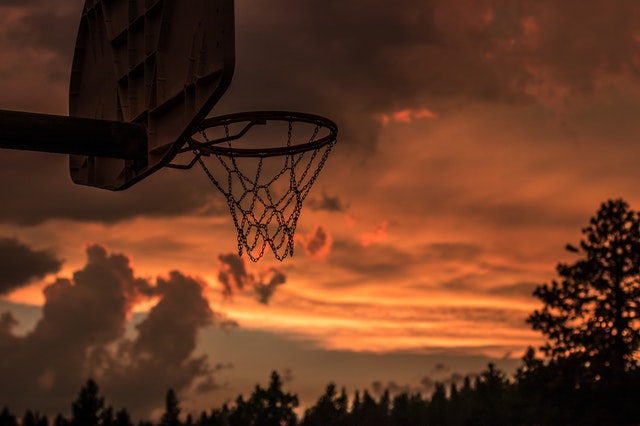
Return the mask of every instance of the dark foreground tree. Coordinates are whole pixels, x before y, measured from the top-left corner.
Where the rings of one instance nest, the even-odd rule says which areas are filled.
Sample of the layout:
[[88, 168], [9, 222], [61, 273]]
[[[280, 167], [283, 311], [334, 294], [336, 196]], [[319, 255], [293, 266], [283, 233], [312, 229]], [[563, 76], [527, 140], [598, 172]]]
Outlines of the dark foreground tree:
[[97, 426], [99, 423], [103, 413], [104, 405], [104, 398], [98, 396], [99, 390], [96, 382], [90, 379], [81, 389], [78, 398], [72, 405], [72, 418], [70, 422], [72, 426]]
[[546, 356], [546, 362], [536, 359], [532, 351], [528, 352], [516, 377], [521, 390], [531, 403], [545, 407], [548, 416], [558, 421], [563, 418], [579, 424], [622, 424], [640, 419], [640, 413], [635, 402], [640, 395], [637, 358], [640, 348], [640, 214], [630, 209], [628, 204], [622, 200], [611, 200], [604, 203], [583, 231], [583, 237], [578, 247], [567, 245], [567, 250], [578, 255], [579, 259], [572, 263], [560, 263], [557, 267], [559, 278], [537, 288], [533, 294], [543, 302], [543, 308], [532, 313], [527, 320], [534, 330], [541, 331], [548, 341], [541, 349]]
[[236, 399], [236, 406], [229, 415], [229, 424], [232, 426], [295, 426], [297, 423], [297, 417], [294, 410], [298, 405], [298, 400], [297, 395], [283, 392], [282, 387], [282, 382], [277, 372], [273, 371], [268, 389], [263, 389], [258, 384], [250, 397], [246, 402], [241, 395]]
[[568, 250], [578, 253], [582, 258], [571, 264], [560, 263], [557, 268], [560, 279], [536, 288], [534, 295], [544, 303], [543, 309], [535, 311], [528, 319], [533, 328], [542, 332], [549, 340], [542, 349], [551, 360], [572, 358], [582, 362], [588, 380], [606, 381], [610, 379], [614, 380], [625, 372], [637, 368], [635, 357], [640, 347], [640, 215], [631, 209], [622, 199], [605, 202], [583, 231], [584, 236], [578, 248], [567, 246]]
[[179, 426], [181, 425], [179, 417], [181, 411], [178, 400], [175, 393], [172, 389], [169, 389], [166, 395], [165, 400], [165, 411], [162, 416], [160, 424], [162, 426]]
[[0, 413], [0, 426], [18, 426], [17, 420], [15, 416], [10, 412], [9, 408], [5, 406], [1, 412]]
[[340, 426], [345, 424], [348, 411], [348, 400], [346, 392], [343, 388], [340, 395], [337, 394], [336, 385], [331, 382], [326, 388], [325, 392], [318, 400], [315, 406], [311, 407], [305, 411], [304, 418], [300, 425], [305, 426]]
[[31, 410], [27, 410], [24, 415], [22, 421], [21, 426], [48, 426], [49, 424], [48, 417], [39, 413], [40, 412], [35, 412]]

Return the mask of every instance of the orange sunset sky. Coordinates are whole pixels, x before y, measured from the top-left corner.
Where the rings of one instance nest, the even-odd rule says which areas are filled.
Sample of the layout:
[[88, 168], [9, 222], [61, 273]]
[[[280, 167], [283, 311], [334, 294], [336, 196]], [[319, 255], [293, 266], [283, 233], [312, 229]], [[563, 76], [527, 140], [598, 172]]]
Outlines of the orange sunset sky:
[[[238, 264], [235, 232], [225, 201], [200, 170], [162, 170], [126, 191], [116, 193], [73, 185], [68, 174], [68, 159], [63, 155], [3, 150], [0, 154], [0, 271], [0, 313], [0, 346], [7, 355], [0, 362], [0, 382], [21, 383], [0, 389], [0, 405], [64, 413], [86, 376], [96, 377], [110, 403], [127, 405], [138, 417], [156, 413], [168, 386], [177, 390], [187, 412], [218, 406], [268, 379], [270, 370], [281, 371], [288, 389], [299, 393], [303, 404], [313, 403], [330, 380], [348, 389], [432, 391], [434, 381], [450, 382], [480, 371], [491, 360], [511, 374], [527, 346], [543, 341], [524, 321], [540, 303], [531, 295], [535, 286], [553, 279], [557, 262], [573, 260], [564, 245], [578, 243], [582, 229], [604, 200], [621, 197], [640, 210], [640, 3], [633, 0], [543, 0], [269, 1], [236, 0], [236, 68], [232, 84], [212, 115], [258, 109], [302, 110], [330, 117], [340, 125], [339, 141], [307, 200], [298, 225], [295, 255], [281, 263], [268, 253], [261, 262]], [[67, 115], [68, 80], [82, 0], [0, 0], [0, 109]], [[282, 285], [272, 279], [277, 275], [287, 278]]]

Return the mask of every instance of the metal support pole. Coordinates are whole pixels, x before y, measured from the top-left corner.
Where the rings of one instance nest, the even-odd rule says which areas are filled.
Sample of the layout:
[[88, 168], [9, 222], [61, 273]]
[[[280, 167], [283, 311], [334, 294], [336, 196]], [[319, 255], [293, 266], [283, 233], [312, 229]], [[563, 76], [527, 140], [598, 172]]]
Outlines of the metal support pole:
[[147, 157], [148, 146], [146, 128], [142, 124], [74, 117], [0, 110], [0, 148], [101, 157], [145, 161]]

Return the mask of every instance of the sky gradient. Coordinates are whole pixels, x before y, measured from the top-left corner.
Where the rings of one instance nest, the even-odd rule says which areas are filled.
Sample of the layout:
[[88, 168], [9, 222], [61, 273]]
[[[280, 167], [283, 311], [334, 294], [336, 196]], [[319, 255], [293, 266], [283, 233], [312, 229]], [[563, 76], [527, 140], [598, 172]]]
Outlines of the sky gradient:
[[[235, 232], [224, 200], [201, 171], [162, 170], [124, 192], [113, 193], [74, 185], [69, 178], [67, 156], [6, 150], [0, 153], [0, 271], [0, 312], [0, 347], [8, 354], [0, 363], [0, 376], [21, 383], [14, 389], [0, 389], [0, 402], [17, 409], [65, 410], [85, 377], [94, 375], [113, 404], [126, 402], [138, 416], [155, 411], [169, 385], [177, 390], [188, 410], [216, 406], [266, 380], [272, 368], [281, 371], [290, 390], [299, 392], [304, 403], [316, 399], [330, 380], [353, 389], [431, 390], [434, 380], [450, 381], [481, 370], [490, 359], [511, 370], [527, 346], [542, 342], [523, 321], [539, 304], [531, 295], [535, 286], [553, 278], [556, 263], [573, 259], [563, 248], [580, 240], [580, 231], [605, 199], [622, 197], [635, 209], [640, 208], [640, 120], [640, 3], [629, 1], [408, 0], [391, 8], [388, 2], [358, 0], [289, 2], [236, 0], [236, 69], [231, 87], [211, 114], [264, 109], [300, 110], [330, 117], [340, 125], [339, 141], [304, 206], [298, 226], [295, 256], [280, 263], [268, 255], [259, 264], [237, 260]], [[69, 74], [82, 0], [6, 0], [0, 3], [0, 108], [66, 115]]]

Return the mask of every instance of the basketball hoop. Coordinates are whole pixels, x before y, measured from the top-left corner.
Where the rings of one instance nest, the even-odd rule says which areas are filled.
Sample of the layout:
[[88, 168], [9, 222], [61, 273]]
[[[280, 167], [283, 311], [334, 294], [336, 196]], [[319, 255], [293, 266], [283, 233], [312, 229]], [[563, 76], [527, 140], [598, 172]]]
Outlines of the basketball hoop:
[[198, 162], [214, 185], [226, 198], [238, 235], [238, 249], [240, 256], [245, 251], [252, 261], [259, 261], [268, 245], [279, 261], [293, 254], [295, 230], [303, 202], [325, 163], [337, 137], [337, 124], [326, 118], [306, 113], [273, 111], [239, 113], [206, 119], [180, 152], [193, 151], [194, 157], [189, 164], [168, 164], [171, 168], [188, 169]]

